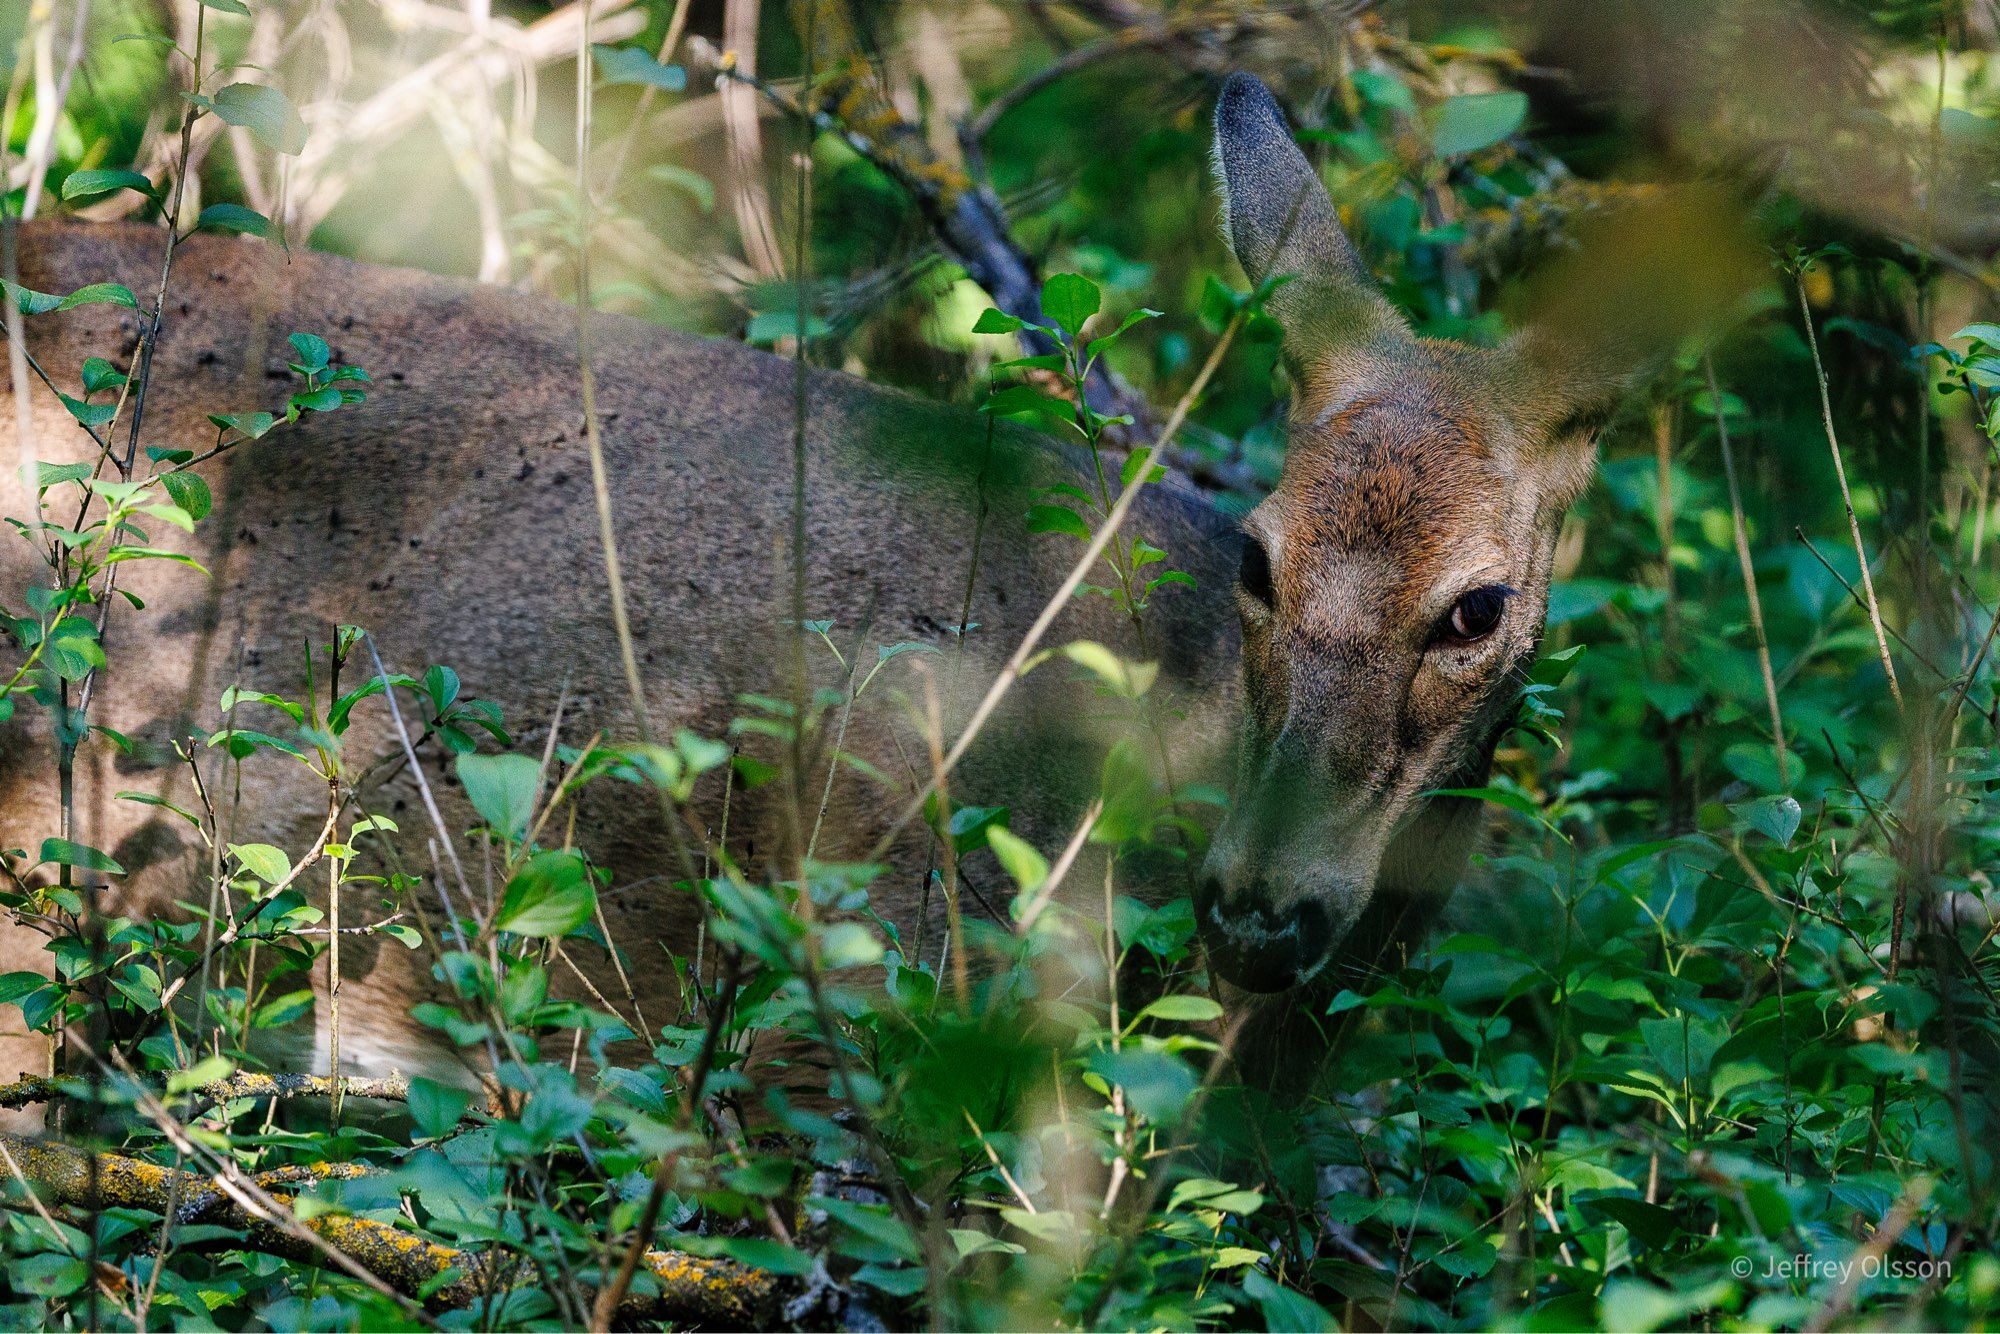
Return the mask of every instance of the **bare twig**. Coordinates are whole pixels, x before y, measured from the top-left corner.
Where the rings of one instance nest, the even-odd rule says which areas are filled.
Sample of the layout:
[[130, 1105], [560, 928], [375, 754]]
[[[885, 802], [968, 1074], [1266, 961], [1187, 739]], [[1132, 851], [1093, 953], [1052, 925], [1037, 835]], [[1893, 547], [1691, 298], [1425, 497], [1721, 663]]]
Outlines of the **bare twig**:
[[1799, 307], [1814, 367], [1824, 428], [1853, 544], [1858, 558], [1865, 605], [1892, 696], [1899, 712], [1904, 708], [1904, 701], [1889, 648], [1867, 555], [1846, 474], [1832, 415], [1827, 377], [1819, 350], [1812, 316], [1802, 282], [1794, 275]]
[[52, 16], [45, 29], [37, 52], [41, 86], [37, 92], [36, 119], [25, 149], [27, 177], [21, 216], [25, 220], [33, 218], [36, 213], [57, 128], [61, 120], [71, 83], [83, 57], [90, 10], [90, 0], [76, 0], [69, 42], [60, 72], [50, 70], [48, 60], [54, 25]]
[[1044, 881], [1036, 890], [1022, 912], [1017, 928], [1017, 933], [1024, 936], [1028, 934], [1075, 862], [1102, 811], [1103, 802], [1099, 800], [1092, 803]]
[[[764, 174], [764, 152], [761, 130], [751, 90], [734, 81], [717, 84], [731, 170], [731, 198], [746, 258], [758, 278], [768, 281], [783, 277], [784, 265], [776, 235]], [[757, 67], [757, 39], [761, 8], [759, 0], [726, 0], [723, 35], [726, 61], [746, 79], [754, 80]]]
[[1703, 362], [1731, 505], [1734, 542], [1771, 721], [1774, 753], [1780, 787], [1787, 785], [1787, 750], [1780, 703], [1747, 534], [1747, 529], [1733, 452], [1719, 386], [1709, 354], [1704, 351]]

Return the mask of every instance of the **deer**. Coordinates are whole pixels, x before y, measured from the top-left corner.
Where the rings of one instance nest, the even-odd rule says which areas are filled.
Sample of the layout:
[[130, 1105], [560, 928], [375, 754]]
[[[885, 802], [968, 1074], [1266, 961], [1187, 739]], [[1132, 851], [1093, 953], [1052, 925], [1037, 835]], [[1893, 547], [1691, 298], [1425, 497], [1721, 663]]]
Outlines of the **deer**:
[[[1282, 278], [1269, 297], [1294, 387], [1282, 480], [1240, 524], [1171, 479], [1137, 499], [1130, 525], [1196, 578], [1162, 592], [1148, 616], [1184, 752], [1234, 779], [1235, 798], [1191, 879], [1199, 932], [1226, 1004], [1245, 1015], [1239, 1059], [1253, 1082], [1302, 1088], [1325, 1059], [1320, 999], [1436, 914], [1481, 828], [1477, 802], [1430, 794], [1483, 783], [1544, 627], [1557, 527], [1594, 470], [1594, 431], [1625, 375], [1532, 330], [1495, 349], [1418, 338], [1375, 285], [1269, 90], [1244, 73], [1224, 83], [1215, 110], [1215, 172], [1229, 246], [1254, 284]], [[147, 609], [118, 612], [94, 721], [131, 738], [130, 751], [86, 746], [75, 773], [76, 838], [108, 850], [127, 872], [99, 909], [132, 917], [198, 893], [208, 858], [159, 807], [114, 799], [121, 790], [185, 798], [190, 776], [171, 745], [216, 724], [217, 699], [233, 683], [297, 691], [307, 645], [341, 622], [369, 626], [390, 671], [447, 663], [514, 722], [526, 747], [629, 727], [628, 695], [609, 617], [578, 380], [575, 310], [513, 291], [199, 233], [179, 243], [146, 408], [147, 439], [186, 445], [204, 438], [206, 413], [266, 406], [292, 330], [316, 331], [376, 381], [367, 401], [205, 464], [217, 503], [186, 548], [210, 573], [138, 568], [127, 583]], [[804, 430], [808, 614], [877, 640], [919, 639], [963, 658], [946, 677], [983, 686], [1063, 582], [1075, 545], [1025, 531], [1024, 508], [1081, 462], [1038, 435], [825, 370], [800, 371], [790, 359], [600, 314], [591, 316], [603, 444], [639, 672], [655, 719], [716, 737], [789, 649], [782, 598], [795, 446]], [[1013, 805], [1015, 829], [1057, 840], [1076, 824], [1097, 752], [1089, 686], [1043, 668], [1018, 684], [952, 781], [953, 791]], [[605, 907], [641, 995], [672, 990], [667, 950], [687, 954], [699, 927], [692, 897], [656, 887], [674, 874], [650, 803], [602, 796], [586, 802], [576, 835], [615, 876]], [[365, 943], [346, 955], [344, 1060], [354, 1069], [438, 1070], [454, 1059], [406, 1016], [430, 982], [409, 952]], [[164, 234], [154, 227], [33, 222], [19, 232], [22, 283], [40, 291], [158, 281]], [[0, 727], [0, 848], [27, 847], [58, 827], [48, 730], [26, 711]], [[229, 838], [304, 848], [324, 817], [325, 791], [295, 766], [246, 766]], [[56, 383], [74, 383], [85, 356], [129, 352], [139, 331], [130, 313], [91, 306], [29, 323], [28, 349]], [[895, 839], [873, 904], [911, 940], [927, 925], [925, 830]], [[822, 858], [858, 855], [884, 834], [895, 799], [845, 779], [831, 790]], [[845, 748], [914, 783], [899, 720], [856, 716]], [[741, 791], [729, 827], [747, 866], [783, 841], [770, 803]], [[29, 410], [40, 458], [91, 456], [53, 395], [35, 394]], [[1062, 612], [1059, 633], [1131, 648], [1121, 617], [1081, 602]], [[4, 969], [46, 968], [40, 937], [15, 928], [0, 943]], [[420, 800], [407, 766], [383, 783], [377, 807], [414, 819]], [[10, 598], [34, 576], [31, 550], [0, 544], [0, 586]], [[402, 742], [377, 709], [348, 745], [384, 755]], [[41, 1039], [16, 1033], [0, 1063], [39, 1070]], [[0, 514], [21, 515], [31, 502], [11, 468], [0, 482]], [[697, 793], [695, 824], [723, 828], [721, 786]], [[326, 1061], [324, 1023], [312, 1043], [277, 1053], [294, 1064]], [[0, 449], [18, 452], [13, 403], [0, 408]], [[439, 773], [446, 814], [464, 828], [470, 813]]]

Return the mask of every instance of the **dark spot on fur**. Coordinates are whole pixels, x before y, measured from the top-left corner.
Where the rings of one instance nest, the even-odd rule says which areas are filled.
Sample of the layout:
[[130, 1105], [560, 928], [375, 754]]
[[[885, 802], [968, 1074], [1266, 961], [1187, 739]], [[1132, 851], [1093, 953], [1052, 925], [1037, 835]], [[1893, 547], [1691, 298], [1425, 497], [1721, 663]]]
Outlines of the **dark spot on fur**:
[[178, 830], [169, 823], [168, 817], [155, 817], [134, 830], [118, 843], [112, 852], [112, 857], [125, 868], [128, 874], [134, 874], [178, 856], [188, 846]]

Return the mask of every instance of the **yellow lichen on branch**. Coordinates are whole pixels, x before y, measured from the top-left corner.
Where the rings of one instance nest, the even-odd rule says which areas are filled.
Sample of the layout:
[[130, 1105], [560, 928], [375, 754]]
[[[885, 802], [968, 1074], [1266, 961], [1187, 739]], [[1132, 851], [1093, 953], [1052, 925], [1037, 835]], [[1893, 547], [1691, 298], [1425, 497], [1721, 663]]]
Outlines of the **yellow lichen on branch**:
[[[210, 1178], [114, 1154], [91, 1154], [59, 1144], [0, 1133], [0, 1146], [20, 1172], [20, 1181], [45, 1201], [80, 1209], [124, 1207], [187, 1218], [192, 1203], [201, 1222], [242, 1232], [244, 1248], [312, 1265], [323, 1265], [327, 1256], [294, 1229], [256, 1216], [218, 1190]], [[296, 1223], [398, 1292], [438, 1310], [466, 1306], [506, 1290], [540, 1282], [533, 1267], [513, 1256], [458, 1250], [380, 1221], [348, 1215], [322, 1214]], [[729, 1261], [651, 1250], [644, 1257], [658, 1291], [629, 1293], [617, 1309], [621, 1321], [658, 1320], [739, 1328], [766, 1326], [774, 1316], [779, 1291], [774, 1275]], [[310, 1180], [348, 1174], [340, 1169], [303, 1173]]]
[[801, 93], [804, 103], [831, 116], [854, 138], [871, 147], [866, 156], [897, 179], [924, 204], [948, 216], [957, 209], [960, 196], [974, 185], [962, 166], [939, 156], [919, 128], [906, 120], [888, 96], [866, 54], [851, 11], [845, 0], [793, 0], [791, 9], [794, 26], [803, 41], [810, 39], [814, 84]]
[[[330, 1096], [335, 1084], [326, 1076], [241, 1072], [189, 1090], [192, 1095], [210, 1104], [242, 1099]], [[89, 1097], [88, 1087], [82, 1080], [27, 1077], [0, 1086], [0, 1107], [17, 1107], [48, 1101], [60, 1097]], [[345, 1078], [341, 1081], [343, 1097], [398, 1101], [408, 1100], [409, 1080], [397, 1074], [382, 1079]]]

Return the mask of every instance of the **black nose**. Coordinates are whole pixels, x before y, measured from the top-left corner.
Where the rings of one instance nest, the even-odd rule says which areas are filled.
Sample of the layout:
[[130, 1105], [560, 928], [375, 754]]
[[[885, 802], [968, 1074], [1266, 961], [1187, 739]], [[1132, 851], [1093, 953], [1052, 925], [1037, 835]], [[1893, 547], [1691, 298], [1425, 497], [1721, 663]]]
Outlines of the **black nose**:
[[1318, 903], [1307, 899], [1282, 909], [1267, 909], [1268, 898], [1259, 893], [1229, 894], [1214, 880], [1203, 880], [1196, 897], [1197, 921], [1213, 967], [1229, 982], [1251, 992], [1281, 992], [1299, 984], [1323, 962], [1332, 944], [1332, 924], [1328, 912]]

